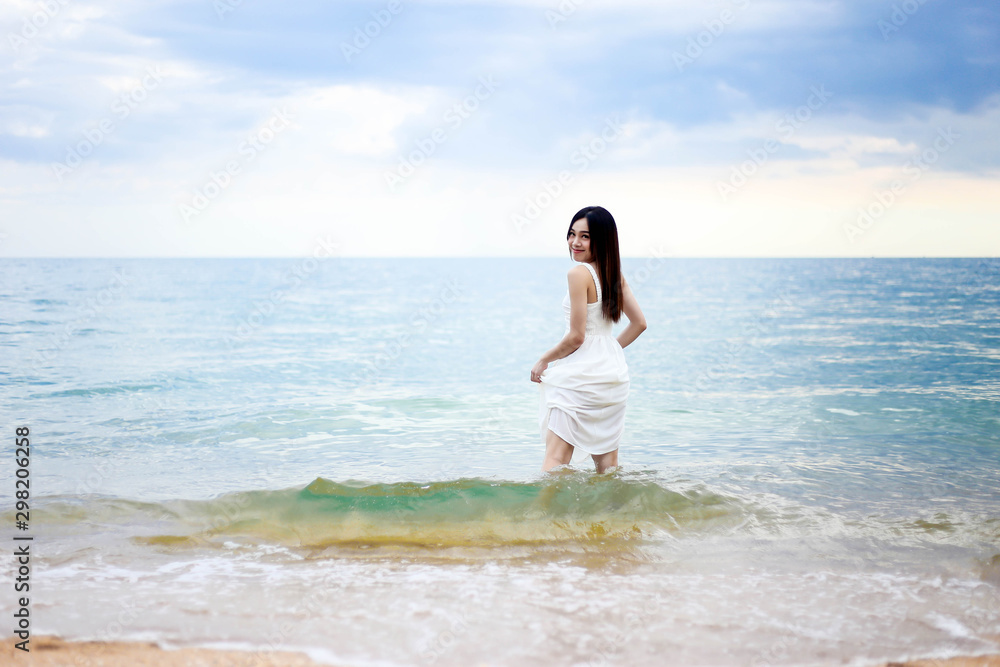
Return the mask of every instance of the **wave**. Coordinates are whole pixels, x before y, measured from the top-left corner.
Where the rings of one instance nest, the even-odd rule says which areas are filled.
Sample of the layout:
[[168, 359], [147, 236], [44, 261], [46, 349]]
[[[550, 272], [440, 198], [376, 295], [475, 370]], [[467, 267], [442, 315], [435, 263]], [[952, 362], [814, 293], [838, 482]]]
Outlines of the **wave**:
[[[234, 492], [203, 500], [144, 501], [99, 495], [44, 496], [32, 499], [31, 527], [64, 545], [55, 551], [70, 557], [117, 544], [128, 550], [180, 551], [249, 549], [252, 557], [293, 558], [406, 556], [425, 559], [534, 558], [582, 554], [587, 558], [649, 560], [735, 551], [774, 554], [788, 548], [821, 549], [847, 562], [877, 552], [888, 544], [934, 553], [936, 548], [962, 548], [985, 558], [996, 554], [994, 546], [1000, 538], [1000, 517], [966, 512], [923, 512], [896, 514], [833, 512], [769, 494], [723, 495], [695, 481], [665, 481], [654, 471], [621, 471], [604, 475], [575, 471], [525, 482], [470, 478], [429, 482], [373, 483], [355, 480], [339, 482], [319, 477], [304, 487]], [[13, 509], [0, 512], [7, 526], [15, 525]]]
[[707, 530], [744, 523], [750, 508], [736, 499], [703, 490], [672, 491], [653, 479], [631, 478], [623, 474], [598, 475], [576, 472], [538, 481], [518, 482], [471, 478], [434, 482], [369, 483], [357, 481], [338, 482], [320, 477], [301, 489], [246, 491], [226, 494], [210, 500], [175, 500], [149, 502], [92, 496], [52, 497], [32, 512], [34, 520], [55, 528], [60, 523], [68, 530], [129, 531], [134, 543], [175, 548], [222, 545], [232, 542], [264, 543], [311, 550], [372, 548], [397, 546], [441, 551], [453, 547], [504, 547], [552, 545], [610, 548], [632, 546], [679, 531]]

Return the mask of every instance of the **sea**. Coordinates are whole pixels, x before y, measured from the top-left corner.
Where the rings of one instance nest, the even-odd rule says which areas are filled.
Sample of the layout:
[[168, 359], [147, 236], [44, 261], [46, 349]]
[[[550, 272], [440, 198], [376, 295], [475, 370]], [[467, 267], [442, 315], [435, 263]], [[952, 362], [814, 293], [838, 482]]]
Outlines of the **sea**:
[[253, 651], [301, 650], [323, 663], [360, 666], [571, 665], [787, 666], [852, 665], [1000, 652], [1000, 258], [746, 259], [622, 258], [623, 270], [649, 325], [624, 351], [631, 379], [618, 469], [600, 476], [582, 451], [558, 474], [541, 473], [540, 386], [529, 379], [532, 365], [565, 334], [561, 305], [572, 260], [552, 258], [352, 258], [331, 256], [276, 259], [0, 259], [0, 375], [5, 444], [0, 479], [4, 636], [15, 631], [15, 546], [30, 544], [30, 633], [74, 640], [129, 640]]

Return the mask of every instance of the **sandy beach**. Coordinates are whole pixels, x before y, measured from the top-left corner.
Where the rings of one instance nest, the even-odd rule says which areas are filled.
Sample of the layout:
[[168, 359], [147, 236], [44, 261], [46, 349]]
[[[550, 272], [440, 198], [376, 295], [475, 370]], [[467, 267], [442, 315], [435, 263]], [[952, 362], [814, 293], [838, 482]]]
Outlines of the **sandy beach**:
[[[194, 648], [163, 649], [152, 643], [132, 642], [69, 641], [53, 636], [41, 636], [31, 639], [31, 652], [25, 653], [14, 648], [15, 639], [7, 638], [1, 654], [3, 664], [28, 664], [41, 667], [60, 667], [66, 665], [77, 665], [89, 667], [260, 667], [311, 667], [325, 664], [313, 661], [303, 653], [274, 651], [260, 653], [243, 651]], [[976, 657], [961, 657], [945, 660], [932, 659], [883, 663], [870, 667], [1000, 667], [1000, 654]]]
[[322, 664], [312, 660], [303, 653], [274, 651], [259, 652], [194, 648], [164, 649], [152, 643], [136, 642], [67, 641], [54, 636], [41, 636], [30, 639], [30, 652], [26, 653], [14, 647], [16, 640], [9, 637], [5, 642], [1, 655], [0, 663], [11, 665], [22, 664], [40, 667], [62, 667], [68, 665], [84, 667], [256, 667], [311, 667]]
[[1000, 655], [990, 655], [992, 656], [968, 657], [961, 657], [945, 660], [930, 659], [910, 661], [903, 663], [895, 662], [885, 663], [877, 667], [995, 667], [1000, 666]]

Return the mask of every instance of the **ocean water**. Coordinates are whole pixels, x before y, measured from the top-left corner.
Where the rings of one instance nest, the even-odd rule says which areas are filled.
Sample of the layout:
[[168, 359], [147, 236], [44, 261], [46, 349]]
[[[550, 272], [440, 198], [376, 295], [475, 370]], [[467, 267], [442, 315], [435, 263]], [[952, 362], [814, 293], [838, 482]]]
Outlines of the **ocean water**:
[[[599, 477], [579, 453], [565, 475], [543, 476], [538, 385], [528, 381], [530, 368], [564, 333], [561, 308], [569, 259], [331, 259], [314, 260], [19, 260], [0, 260], [0, 390], [8, 442], [0, 480], [4, 540], [26, 533], [15, 528], [14, 427], [31, 430], [32, 631], [77, 639], [140, 639], [164, 644], [303, 650], [319, 660], [346, 665], [870, 665], [879, 661], [998, 652], [1000, 643], [1000, 259], [805, 259], [763, 260], [623, 259], [623, 266], [649, 327], [625, 352], [632, 380], [618, 471]], [[9, 589], [0, 608], [9, 619], [17, 600]], [[1, 568], [14, 572], [13, 550], [4, 550]]]

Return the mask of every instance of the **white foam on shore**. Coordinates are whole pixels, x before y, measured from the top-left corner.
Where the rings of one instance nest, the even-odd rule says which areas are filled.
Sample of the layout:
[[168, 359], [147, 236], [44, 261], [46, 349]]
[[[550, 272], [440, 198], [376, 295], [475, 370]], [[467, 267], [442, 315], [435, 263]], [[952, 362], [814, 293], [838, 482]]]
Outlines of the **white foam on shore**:
[[[35, 575], [48, 583], [32, 602], [45, 610], [45, 629], [68, 639], [154, 640], [166, 645], [305, 652], [319, 662], [386, 666], [412, 664], [446, 667], [480, 663], [486, 656], [499, 665], [586, 664], [601, 657], [624, 664], [659, 665], [654, 656], [669, 652], [677, 663], [693, 667], [766, 661], [774, 667], [852, 662], [863, 655], [869, 664], [896, 658], [901, 645], [913, 655], [969, 654], [990, 649], [976, 620], [988, 617], [993, 596], [969, 596], [985, 584], [971, 572], [958, 569], [963, 557], [944, 568], [939, 564], [901, 563], [887, 569], [867, 560], [833, 560], [802, 547], [800, 540], [787, 539], [749, 551], [714, 544], [714, 555], [678, 552], [662, 563], [590, 563], [584, 558], [577, 561], [467, 562], [438, 563], [387, 557], [373, 559], [251, 560], [234, 551], [135, 561], [128, 567], [94, 561], [41, 566]], [[275, 629], [285, 627], [279, 641], [274, 640]]]

